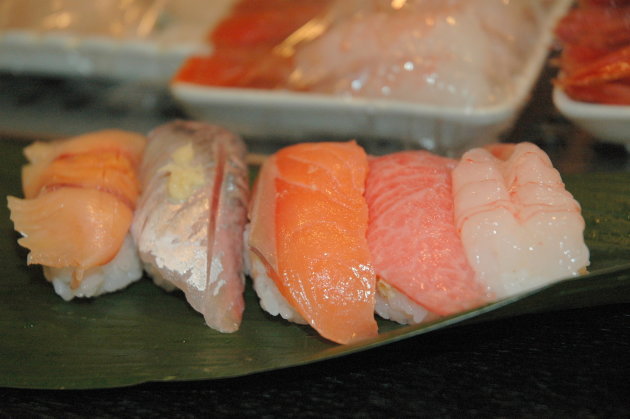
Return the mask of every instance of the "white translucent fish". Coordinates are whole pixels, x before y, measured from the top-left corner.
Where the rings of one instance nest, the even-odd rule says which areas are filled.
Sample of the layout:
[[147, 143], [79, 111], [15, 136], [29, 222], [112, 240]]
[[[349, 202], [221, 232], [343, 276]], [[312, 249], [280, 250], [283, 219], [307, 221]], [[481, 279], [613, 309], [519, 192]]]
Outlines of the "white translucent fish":
[[496, 104], [513, 93], [518, 76], [524, 67], [524, 59], [539, 40], [551, 2], [547, 0], [522, 0], [514, 1], [492, 0], [412, 0], [402, 1], [380, 0], [341, 0], [321, 19], [326, 26], [321, 35], [296, 46], [294, 56], [295, 66], [288, 83], [289, 87], [299, 90], [373, 98], [385, 98], [438, 105], [461, 107], [472, 107]]
[[465, 153], [453, 173], [453, 186], [455, 210], [455, 223], [460, 232], [468, 260], [480, 280], [499, 298], [509, 296], [547, 284], [557, 280], [576, 276], [584, 272], [589, 263], [589, 252], [583, 237], [585, 223], [580, 211], [580, 205], [565, 188], [559, 174], [543, 151], [532, 143], [521, 143], [515, 146], [506, 145], [488, 149], [477, 148]]

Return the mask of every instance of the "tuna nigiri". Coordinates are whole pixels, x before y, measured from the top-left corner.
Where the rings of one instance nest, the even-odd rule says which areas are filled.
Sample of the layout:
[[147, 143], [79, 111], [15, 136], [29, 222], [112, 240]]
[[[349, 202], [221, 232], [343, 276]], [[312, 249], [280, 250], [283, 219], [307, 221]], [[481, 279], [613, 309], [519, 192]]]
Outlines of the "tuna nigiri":
[[135, 216], [132, 229], [145, 268], [157, 284], [169, 290], [180, 288], [193, 308], [203, 314], [207, 325], [221, 332], [234, 332], [239, 328], [244, 308], [243, 292], [244, 280], [242, 265], [243, 233], [247, 212], [248, 188], [248, 172], [245, 160], [246, 151], [244, 143], [238, 136], [219, 127], [191, 121], [178, 121], [160, 126], [151, 132], [140, 172], [143, 191]]
[[532, 143], [521, 143], [516, 145], [497, 145], [486, 148], [476, 148], [465, 153], [453, 172], [453, 183], [455, 222], [464, 245], [468, 261], [475, 271], [477, 279], [499, 298], [535, 288], [559, 279], [573, 277], [584, 272], [589, 263], [589, 252], [584, 242], [583, 233], [585, 224], [580, 212], [580, 206], [565, 188], [560, 176], [545, 153]]
[[136, 202], [140, 190], [136, 172], [145, 144], [143, 135], [117, 130], [107, 130], [52, 142], [37, 142], [24, 149], [29, 163], [22, 170], [24, 199], [8, 197], [8, 204], [15, 227], [23, 236], [18, 243], [30, 250], [27, 263], [44, 265], [44, 275], [52, 282], [57, 293], [67, 300], [77, 297], [90, 297], [122, 288], [141, 277], [142, 271], [132, 240], [127, 236]]
[[268, 159], [262, 167], [251, 202], [248, 235], [250, 273], [263, 308], [274, 315], [279, 314], [290, 320], [309, 324], [324, 337], [337, 343], [349, 343], [377, 335], [377, 327], [374, 317], [375, 291], [375, 278], [366, 238], [368, 215], [367, 206], [363, 195], [368, 166], [366, 153], [354, 142], [341, 143], [304, 143], [284, 148]]
[[367, 237], [378, 281], [376, 311], [381, 316], [402, 323], [419, 323], [437, 316], [451, 315], [480, 305], [490, 300], [482, 285], [475, 278], [475, 273], [467, 260], [461, 240], [455, 227], [451, 181], [451, 173], [457, 162], [425, 151], [405, 151], [371, 159], [365, 194], [369, 210], [369, 224]]

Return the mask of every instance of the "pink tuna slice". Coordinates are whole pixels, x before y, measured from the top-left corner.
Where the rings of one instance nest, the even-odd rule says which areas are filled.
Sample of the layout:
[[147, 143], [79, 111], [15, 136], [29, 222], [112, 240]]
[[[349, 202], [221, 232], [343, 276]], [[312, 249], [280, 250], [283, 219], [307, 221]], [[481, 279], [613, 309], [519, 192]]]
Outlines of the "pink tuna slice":
[[475, 274], [467, 261], [463, 246], [455, 228], [451, 178], [451, 171], [456, 166], [456, 161], [421, 151], [405, 151], [371, 159], [365, 194], [369, 209], [368, 242], [377, 276], [429, 311], [441, 316], [454, 314], [481, 305], [489, 299], [483, 287], [475, 279]]

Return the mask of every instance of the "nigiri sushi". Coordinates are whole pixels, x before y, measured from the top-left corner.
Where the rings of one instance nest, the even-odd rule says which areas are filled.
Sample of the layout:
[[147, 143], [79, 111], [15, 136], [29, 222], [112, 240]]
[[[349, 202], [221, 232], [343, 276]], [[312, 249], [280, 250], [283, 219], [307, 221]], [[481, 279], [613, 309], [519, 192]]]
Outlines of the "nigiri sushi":
[[367, 238], [377, 278], [376, 312], [381, 316], [404, 324], [425, 322], [439, 316], [451, 315], [486, 303], [491, 299], [480, 282], [476, 280], [474, 271], [467, 260], [463, 245], [455, 227], [451, 176], [456, 160], [438, 156], [425, 151], [404, 151], [370, 159], [369, 174], [367, 178], [365, 195], [369, 210], [369, 220]]
[[117, 130], [105, 130], [68, 139], [49, 142], [37, 142], [27, 147], [24, 151], [29, 163], [23, 167], [22, 176], [24, 199], [8, 196], [8, 205], [15, 228], [23, 237], [17, 242], [29, 250], [27, 264], [43, 264], [45, 277], [52, 283], [56, 292], [67, 301], [75, 297], [92, 297], [123, 288], [143, 275], [135, 247], [128, 233], [140, 188], [136, 171], [147, 139], [139, 134]]
[[250, 207], [250, 223], [248, 227], [248, 269], [263, 308], [270, 313], [298, 323], [307, 323], [326, 339], [340, 343], [349, 343], [377, 335], [377, 326], [374, 316], [375, 294], [375, 275], [366, 238], [368, 215], [367, 205], [363, 196], [368, 166], [367, 157], [363, 149], [353, 142], [340, 143], [326, 142], [297, 144], [282, 149], [265, 161], [256, 183]]
[[533, 143], [520, 143], [515, 145], [505, 144], [473, 149], [465, 153], [453, 171], [453, 187], [455, 223], [463, 242], [469, 264], [473, 267], [477, 279], [498, 298], [509, 296], [547, 284], [559, 279], [574, 277], [585, 272], [589, 262], [589, 252], [583, 237], [585, 222], [581, 215], [580, 205], [565, 188], [558, 171], [554, 169], [548, 156]]
[[140, 170], [140, 176], [143, 192], [139, 201], [131, 230], [145, 269], [157, 284], [168, 290], [181, 289], [192, 307], [203, 315], [208, 326], [221, 332], [235, 332], [240, 326], [244, 305], [243, 295], [244, 277], [242, 262], [243, 232], [247, 214], [248, 188], [248, 169], [245, 161], [246, 148], [240, 137], [219, 127], [193, 121], [177, 121], [160, 126], [151, 132]]

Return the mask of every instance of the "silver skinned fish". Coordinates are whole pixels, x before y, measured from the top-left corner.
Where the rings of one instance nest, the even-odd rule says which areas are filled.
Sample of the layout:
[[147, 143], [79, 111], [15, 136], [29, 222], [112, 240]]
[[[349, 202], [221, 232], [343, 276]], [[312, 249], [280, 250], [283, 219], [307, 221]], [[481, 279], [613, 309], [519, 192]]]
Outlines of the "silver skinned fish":
[[143, 191], [136, 210], [131, 230], [145, 268], [156, 284], [168, 290], [181, 289], [193, 308], [203, 314], [207, 325], [221, 332], [229, 333], [238, 330], [244, 308], [243, 292], [244, 278], [242, 262], [243, 236], [248, 200], [248, 175], [245, 144], [238, 136], [220, 127], [192, 121], [175, 121], [156, 128], [150, 134], [140, 170], [140, 179]]

